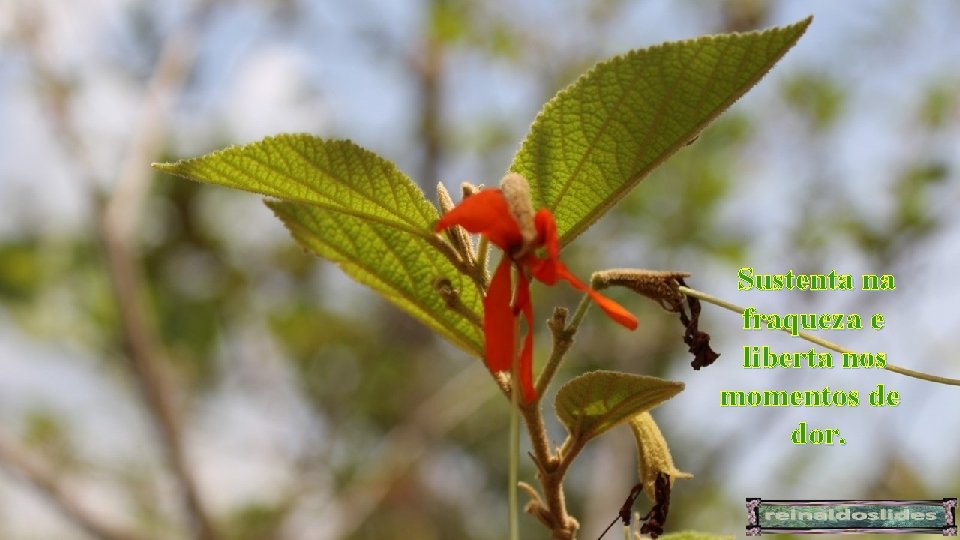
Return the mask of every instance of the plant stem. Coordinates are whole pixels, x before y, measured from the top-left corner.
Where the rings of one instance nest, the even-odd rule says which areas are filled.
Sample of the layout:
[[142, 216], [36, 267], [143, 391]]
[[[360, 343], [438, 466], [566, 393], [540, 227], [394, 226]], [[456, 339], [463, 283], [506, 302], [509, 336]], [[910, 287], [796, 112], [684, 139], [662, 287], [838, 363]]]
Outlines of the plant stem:
[[430, 244], [436, 248], [462, 273], [471, 279], [481, 293], [485, 293], [488, 280], [483, 271], [468, 264], [461, 257], [454, 246], [447, 241], [442, 239], [437, 235], [429, 235], [424, 237]]
[[539, 405], [535, 403], [527, 406], [523, 407], [521, 411], [531, 439], [531, 443], [533, 454], [538, 470], [549, 472], [552, 468], [551, 464], [555, 461], [550, 449], [548, 439]]
[[[888, 363], [883, 367], [888, 371], [923, 380], [947, 385], [960, 386], [960, 380], [956, 379], [929, 374], [893, 365]], [[700, 291], [684, 286], [680, 286], [679, 291], [684, 294], [718, 306], [728, 310], [742, 315], [746, 308], [737, 305]], [[804, 332], [798, 332], [795, 336], [828, 349], [841, 353], [856, 354], [856, 352], [814, 335]], [[781, 328], [781, 330], [794, 335], [790, 330]]]
[[[568, 463], [564, 465], [561, 459], [551, 452], [538, 400], [522, 408], [525, 423], [531, 440], [534, 460], [538, 470], [537, 476], [545, 496], [546, 508], [540, 507], [541, 512], [539, 516], [544, 525], [551, 529], [554, 539], [572, 539], [579, 525], [567, 512], [562, 484]], [[574, 451], [571, 455], [575, 455], [579, 451]]]
[[[489, 253], [489, 241], [485, 236], [481, 236], [478, 242], [476, 259], [477, 261], [477, 268], [482, 274], [481, 280], [486, 284], [488, 284], [490, 279], [487, 272]], [[486, 290], [485, 286], [482, 290]]]
[[536, 384], [537, 395], [539, 400], [546, 390], [557, 370], [566, 352], [572, 343], [572, 339], [561, 343], [556, 343], [547, 364], [541, 372]]
[[583, 448], [586, 441], [579, 437], [574, 437], [568, 436], [559, 450], [559, 460], [557, 466], [557, 471], [562, 477], [575, 458]]
[[519, 395], [519, 386], [516, 382], [518, 373], [515, 365], [513, 372], [511, 387], [511, 406], [509, 436], [509, 462], [508, 485], [509, 522], [510, 540], [519, 540], [518, 493], [517, 494], [519, 480], [518, 475], [519, 447], [519, 418], [520, 414]]
[[551, 529], [554, 539], [572, 539], [580, 525], [567, 513], [562, 484], [566, 470], [581, 448], [570, 448], [567, 455], [562, 449], [557, 456], [551, 451], [540, 405], [540, 401], [566, 353], [572, 344], [574, 336], [590, 304], [589, 296], [585, 293], [569, 325], [566, 324], [567, 310], [558, 308], [548, 324], [553, 336], [553, 351], [537, 382], [537, 400], [522, 408], [525, 423], [530, 437], [534, 460], [538, 470], [538, 477], [545, 496], [546, 507], [542, 507], [539, 500], [534, 500], [540, 513], [535, 513], [544, 524]]
[[514, 319], [514, 340], [512, 344], [513, 358], [510, 385], [511, 410], [510, 415], [509, 438], [508, 502], [509, 506], [509, 518], [510, 540], [519, 540], [518, 492], [519, 486], [518, 470], [519, 454], [519, 419], [521, 410], [520, 401], [520, 355], [519, 342], [516, 338], [519, 330], [519, 319]]
[[548, 324], [554, 336], [554, 345], [551, 354], [538, 379], [536, 385], [538, 399], [543, 395], [549, 385], [565, 355], [573, 342], [573, 336], [576, 332], [591, 303], [588, 294], [584, 294], [569, 325], [565, 325], [566, 310], [556, 312]]
[[582, 298], [567, 329], [571, 334], [575, 333], [583, 319], [591, 303], [589, 294], [585, 293]]

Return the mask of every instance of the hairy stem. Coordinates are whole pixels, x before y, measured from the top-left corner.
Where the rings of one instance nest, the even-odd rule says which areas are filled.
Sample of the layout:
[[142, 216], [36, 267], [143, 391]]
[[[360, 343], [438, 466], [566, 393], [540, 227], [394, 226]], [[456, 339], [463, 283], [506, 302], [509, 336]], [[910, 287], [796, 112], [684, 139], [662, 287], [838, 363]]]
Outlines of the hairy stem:
[[[914, 378], [947, 385], [960, 386], [960, 380], [956, 379], [929, 374], [893, 365], [888, 363], [884, 368], [889, 371]], [[679, 291], [684, 294], [718, 306], [728, 310], [742, 315], [746, 308], [691, 288], [684, 286], [680, 286]], [[828, 349], [841, 353], [856, 354], [856, 352], [827, 340], [805, 332], [798, 332], [795, 336]], [[788, 329], [780, 329], [792, 335]]]
[[[538, 399], [543, 395], [553, 378], [562, 360], [573, 341], [572, 336], [575, 331], [575, 326], [571, 330], [566, 327], [567, 310], [564, 308], [556, 308], [553, 316], [548, 322], [548, 326], [551, 330], [554, 336], [554, 346], [547, 363], [541, 372], [536, 384]], [[581, 307], [585, 303], [581, 302]]]
[[566, 324], [567, 309], [557, 308], [548, 324], [553, 336], [553, 348], [547, 364], [541, 373], [536, 385], [538, 397], [536, 401], [522, 408], [523, 417], [531, 442], [533, 457], [538, 470], [537, 475], [544, 493], [545, 508], [539, 499], [532, 501], [532, 511], [552, 532], [554, 539], [563, 540], [572, 539], [579, 527], [578, 522], [567, 513], [563, 488], [563, 481], [567, 469], [581, 449], [576, 444], [567, 449], [567, 445], [556, 454], [551, 450], [540, 405], [540, 401], [564, 357], [573, 343], [573, 338], [590, 304], [589, 295], [584, 294], [569, 325]]
[[462, 259], [453, 245], [437, 235], [427, 237], [428, 241], [436, 248], [463, 274], [469, 277], [474, 283], [482, 294], [485, 293], [489, 280], [485, 274], [483, 267], [470, 265]]
[[551, 382], [563, 359], [573, 342], [573, 338], [591, 303], [589, 295], [584, 293], [568, 327], [566, 323], [567, 312], [565, 308], [557, 308], [548, 325], [554, 336], [554, 346], [549, 359], [538, 379], [536, 386], [538, 396], [542, 396]]
[[478, 271], [482, 273], [482, 280], [485, 285], [482, 290], [486, 290], [486, 284], [489, 284], [490, 277], [487, 270], [488, 266], [489, 252], [489, 242], [485, 237], [481, 237], [477, 246], [477, 255], [476, 255]]
[[552, 538], [559, 540], [571, 540], [580, 526], [567, 512], [562, 484], [567, 466], [561, 466], [561, 460], [550, 450], [539, 402], [537, 401], [523, 408], [524, 421], [531, 439], [534, 460], [538, 470], [537, 476], [543, 490], [546, 507], [542, 506], [539, 501], [534, 500], [536, 516], [552, 531]]

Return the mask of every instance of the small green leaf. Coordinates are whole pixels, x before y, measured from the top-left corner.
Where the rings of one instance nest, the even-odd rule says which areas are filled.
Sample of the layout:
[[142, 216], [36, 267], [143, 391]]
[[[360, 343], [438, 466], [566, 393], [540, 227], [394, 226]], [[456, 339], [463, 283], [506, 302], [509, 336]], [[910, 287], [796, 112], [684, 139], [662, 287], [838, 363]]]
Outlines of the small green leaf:
[[571, 380], [558, 391], [555, 406], [558, 417], [574, 439], [589, 440], [635, 415], [653, 408], [680, 392], [685, 387], [682, 382], [664, 380], [655, 377], [600, 370], [587, 373]]
[[566, 244], [592, 224], [664, 160], [697, 136], [703, 128], [749, 89], [791, 48], [811, 23], [810, 17], [792, 25], [755, 32], [707, 36], [692, 40], [673, 42], [635, 51], [602, 62], [549, 101], [534, 122], [510, 168], [529, 180], [535, 205], [553, 210], [562, 244]]
[[736, 537], [732, 535], [725, 535], [713, 533], [708, 533], [689, 531], [682, 531], [674, 533], [666, 534], [658, 537], [665, 540], [732, 540]]
[[479, 320], [482, 309], [481, 294], [473, 282], [463, 276], [438, 248], [441, 241], [431, 230], [439, 215], [417, 186], [392, 163], [348, 141], [326, 140], [304, 134], [288, 134], [268, 138], [246, 146], [230, 148], [194, 159], [154, 165], [157, 169], [198, 181], [222, 185], [275, 197], [287, 201], [268, 203], [301, 245], [341, 266], [347, 274], [377, 291], [395, 304], [471, 353], [482, 355], [483, 341], [480, 328], [467, 317], [448, 308], [432, 284], [439, 278], [447, 278], [458, 292], [461, 303]]

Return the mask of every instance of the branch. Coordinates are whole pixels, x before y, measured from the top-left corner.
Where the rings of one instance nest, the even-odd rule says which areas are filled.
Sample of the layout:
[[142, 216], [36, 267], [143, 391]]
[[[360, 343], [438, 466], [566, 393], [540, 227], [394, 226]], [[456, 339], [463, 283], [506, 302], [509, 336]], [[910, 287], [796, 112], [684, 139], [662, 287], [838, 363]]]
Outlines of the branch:
[[[887, 363], [883, 369], [906, 376], [928, 381], [947, 385], [960, 386], [960, 379], [949, 378], [912, 370]], [[685, 295], [691, 296], [741, 315], [747, 309], [700, 291], [681, 285], [678, 290]], [[854, 351], [809, 333], [800, 331], [796, 333], [797, 337], [839, 353], [856, 354]], [[788, 329], [780, 329], [793, 335]]]
[[408, 421], [393, 428], [382, 437], [377, 453], [378, 459], [370, 459], [371, 465], [364, 467], [358, 479], [345, 489], [336, 494], [336, 529], [333, 536], [340, 538], [351, 537], [370, 517], [388, 494], [391, 486], [421, 462], [429, 450], [429, 443], [442, 437], [472, 414], [494, 395], [493, 386], [476, 384], [475, 366], [469, 365], [452, 378], [412, 412]]
[[[163, 374], [164, 366], [159, 340], [150, 316], [134, 237], [152, 173], [147, 165], [158, 157], [167, 131], [167, 121], [195, 60], [197, 37], [216, 0], [199, 0], [191, 14], [165, 42], [146, 90], [140, 117], [130, 138], [131, 144], [119, 173], [114, 191], [107, 198], [94, 193], [94, 206], [99, 212], [99, 232], [122, 325], [123, 337], [148, 411], [157, 427], [171, 467], [180, 487], [195, 536], [200, 540], [215, 540], [217, 536], [202, 504], [184, 453], [179, 423], [171, 400], [172, 386]], [[70, 120], [67, 101], [70, 83], [64, 80], [35, 53], [32, 59], [36, 74], [56, 90], [45, 95], [55, 130], [68, 152], [74, 156], [89, 186], [95, 189], [96, 172], [83, 151], [84, 136]], [[23, 32], [21, 36], [29, 52], [38, 49], [32, 45], [33, 33]], [[19, 14], [18, 23], [36, 24], [25, 12]], [[11, 462], [21, 467], [26, 462], [18, 461]]]
[[204, 506], [185, 454], [180, 421], [172, 399], [174, 388], [164, 372], [166, 366], [162, 347], [145, 293], [146, 289], [134, 236], [152, 175], [148, 165], [159, 157], [167, 130], [167, 121], [196, 58], [196, 42], [200, 28], [210, 11], [213, 1], [205, 1], [200, 4], [178, 31], [167, 39], [149, 83], [141, 118], [114, 190], [102, 208], [100, 230], [116, 302], [118, 306], [124, 338], [145, 403], [165, 447], [169, 464], [179, 484], [194, 534], [198, 540], [216, 540], [219, 536]]
[[103, 540], [141, 540], [139, 536], [105, 523], [91, 513], [59, 483], [55, 476], [43, 468], [27, 455], [18, 450], [11, 442], [0, 436], [0, 467], [6, 468], [13, 476], [19, 476], [53, 504], [63, 515], [93, 537]]
[[538, 471], [537, 475], [544, 493], [545, 502], [538, 497], [532, 498], [526, 507], [526, 511], [538, 519], [543, 525], [551, 530], [554, 540], [566, 540], [574, 538], [580, 524], [567, 512], [563, 487], [563, 480], [568, 468], [583, 446], [576, 446], [569, 448], [567, 444], [556, 453], [551, 450], [539, 402], [573, 342], [573, 338], [590, 304], [589, 297], [585, 293], [569, 325], [567, 325], [567, 310], [562, 308], [555, 309], [553, 317], [547, 322], [553, 337], [553, 351], [537, 382], [537, 400], [521, 409], [533, 449], [532, 457]]

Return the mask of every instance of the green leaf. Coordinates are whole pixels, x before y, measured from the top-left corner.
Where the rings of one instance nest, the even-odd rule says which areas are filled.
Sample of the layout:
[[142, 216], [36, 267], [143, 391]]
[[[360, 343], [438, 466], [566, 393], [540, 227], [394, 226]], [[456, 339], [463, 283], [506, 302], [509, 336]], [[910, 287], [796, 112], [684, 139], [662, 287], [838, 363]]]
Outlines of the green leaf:
[[549, 101], [534, 122], [510, 168], [528, 179], [536, 207], [553, 210], [562, 244], [566, 244], [592, 224], [664, 160], [693, 139], [711, 121], [751, 88], [802, 35], [812, 20], [808, 18], [792, 25], [756, 32], [707, 36], [692, 40], [673, 42], [630, 52], [600, 63]]
[[584, 442], [627, 420], [633, 416], [653, 408], [680, 392], [685, 387], [682, 382], [664, 380], [655, 377], [600, 370], [587, 373], [571, 380], [558, 391], [555, 406], [558, 417], [574, 439], [579, 439]]
[[682, 531], [674, 533], [666, 534], [658, 537], [665, 540], [732, 540], [736, 537], [732, 535], [725, 535], [713, 533], [708, 533], [689, 531]]
[[438, 218], [437, 212], [414, 183], [392, 163], [349, 141], [323, 139], [306, 134], [283, 134], [244, 146], [235, 146], [200, 157], [172, 163], [154, 164], [156, 169], [190, 179], [258, 193], [290, 201], [305, 202], [399, 228], [432, 239], [431, 227]]
[[275, 197], [285, 201], [267, 203], [302, 246], [340, 265], [348, 275], [374, 289], [395, 304], [472, 354], [482, 355], [483, 341], [480, 328], [467, 317], [448, 308], [432, 284], [439, 278], [447, 278], [458, 292], [461, 303], [479, 320], [482, 309], [482, 297], [475, 284], [463, 275], [439, 249], [441, 241], [431, 230], [438, 217], [437, 210], [425, 198], [421, 190], [392, 163], [348, 141], [326, 140], [304, 134], [274, 136], [246, 146], [230, 148], [194, 159], [154, 165], [157, 169], [198, 181], [222, 185]]
[[483, 339], [479, 328], [447, 307], [444, 301], [434, 288], [433, 283], [437, 278], [444, 277], [450, 280], [464, 305], [474, 313], [482, 313], [482, 298], [472, 281], [457, 270], [435, 247], [420, 237], [396, 228], [386, 227], [352, 215], [301, 203], [279, 202], [267, 202], [269, 206], [301, 245], [316, 254], [337, 263], [348, 275], [382, 294], [385, 298], [423, 322], [466, 350], [480, 356], [483, 350]]

